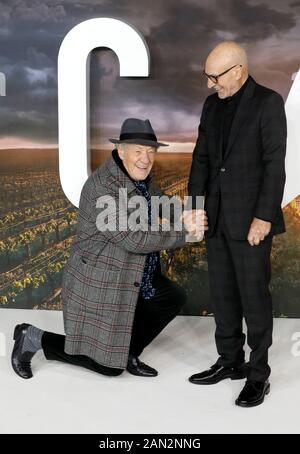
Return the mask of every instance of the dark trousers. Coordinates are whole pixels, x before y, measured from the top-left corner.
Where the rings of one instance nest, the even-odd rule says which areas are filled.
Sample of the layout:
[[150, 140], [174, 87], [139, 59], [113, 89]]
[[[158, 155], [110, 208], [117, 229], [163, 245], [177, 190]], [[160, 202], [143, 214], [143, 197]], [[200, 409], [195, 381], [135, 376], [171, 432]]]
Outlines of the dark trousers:
[[[144, 300], [140, 294], [138, 299], [135, 314], [133, 325], [131, 341], [129, 352], [134, 355], [139, 356], [147, 345], [155, 338], [180, 311], [186, 300], [186, 293], [182, 288], [161, 274], [159, 274], [155, 277], [154, 284], [156, 291], [155, 296], [150, 300]], [[98, 363], [86, 356], [82, 355], [70, 355], [64, 352], [65, 339], [64, 335], [57, 334], [48, 332], [44, 332], [42, 339], [42, 346], [45, 356], [49, 360], [56, 360], [80, 366], [105, 375], [116, 376], [122, 373], [124, 369], [111, 368]]]
[[244, 361], [244, 348], [245, 336], [242, 329], [242, 321], [244, 315], [247, 327], [247, 341], [251, 351], [250, 358], [247, 370], [248, 379], [264, 381], [270, 376], [270, 368], [268, 364], [268, 349], [272, 343], [272, 330], [273, 326], [272, 307], [272, 301], [269, 286], [271, 274], [270, 257], [272, 242], [272, 237], [265, 238], [259, 245], [252, 246], [246, 241], [239, 241], [231, 239], [228, 234], [221, 206], [216, 228], [212, 237], [206, 239], [207, 254], [212, 305], [216, 323], [215, 338], [218, 352], [220, 356], [217, 363], [225, 367], [240, 366]]

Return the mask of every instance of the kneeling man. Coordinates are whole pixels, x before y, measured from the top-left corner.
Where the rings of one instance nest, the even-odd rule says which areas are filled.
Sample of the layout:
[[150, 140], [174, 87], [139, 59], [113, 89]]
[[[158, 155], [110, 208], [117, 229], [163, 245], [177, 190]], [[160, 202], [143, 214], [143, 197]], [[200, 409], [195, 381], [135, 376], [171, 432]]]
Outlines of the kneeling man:
[[[124, 121], [119, 139], [109, 139], [118, 146], [108, 160], [91, 174], [84, 185], [81, 193], [76, 236], [64, 272], [62, 286], [62, 295], [65, 335], [47, 332], [25, 323], [16, 326], [14, 333], [15, 342], [11, 358], [14, 371], [21, 377], [27, 379], [32, 377], [31, 361], [35, 353], [42, 348], [47, 360], [56, 360], [84, 367], [102, 374], [114, 376], [121, 374], [125, 368], [133, 375], [152, 377], [158, 375], [156, 370], [140, 361], [139, 357], [145, 348], [180, 311], [186, 299], [184, 290], [161, 274], [159, 251], [166, 248], [175, 248], [184, 246], [190, 235], [208, 228], [204, 211], [199, 210], [197, 221], [187, 212], [179, 219], [184, 221], [182, 230], [175, 229], [172, 218], [167, 231], [162, 222], [157, 224], [158, 229], [120, 228], [130, 216], [130, 203], [125, 204], [122, 195], [127, 197], [138, 196], [144, 203], [146, 224], [151, 227], [153, 217], [151, 213], [151, 196], [163, 194], [149, 174], [152, 168], [158, 147], [166, 145], [158, 142], [150, 122], [132, 118]], [[109, 202], [113, 202], [115, 210], [108, 210], [109, 225], [104, 225], [102, 215]]]

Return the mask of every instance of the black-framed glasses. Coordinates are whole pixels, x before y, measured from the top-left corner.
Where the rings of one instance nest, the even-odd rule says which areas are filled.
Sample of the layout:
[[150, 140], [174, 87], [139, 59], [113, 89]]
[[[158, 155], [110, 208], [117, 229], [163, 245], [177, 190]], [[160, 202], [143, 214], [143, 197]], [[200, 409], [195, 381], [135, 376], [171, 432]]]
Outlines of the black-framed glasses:
[[243, 67], [241, 66], [243, 65], [238, 65], [236, 64], [223, 72], [217, 75], [215, 75], [207, 74], [204, 69], [203, 72], [203, 76], [205, 76], [215, 84], [217, 84], [220, 77], [224, 75], [237, 66]]

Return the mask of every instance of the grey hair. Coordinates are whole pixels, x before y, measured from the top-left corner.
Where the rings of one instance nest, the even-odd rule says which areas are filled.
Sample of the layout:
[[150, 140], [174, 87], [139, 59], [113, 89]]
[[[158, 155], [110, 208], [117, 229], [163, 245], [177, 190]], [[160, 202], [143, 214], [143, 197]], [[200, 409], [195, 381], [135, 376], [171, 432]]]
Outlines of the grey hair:
[[122, 148], [125, 153], [127, 150], [127, 144], [124, 142], [120, 143], [118, 143], [117, 146], [118, 151], [120, 148]]

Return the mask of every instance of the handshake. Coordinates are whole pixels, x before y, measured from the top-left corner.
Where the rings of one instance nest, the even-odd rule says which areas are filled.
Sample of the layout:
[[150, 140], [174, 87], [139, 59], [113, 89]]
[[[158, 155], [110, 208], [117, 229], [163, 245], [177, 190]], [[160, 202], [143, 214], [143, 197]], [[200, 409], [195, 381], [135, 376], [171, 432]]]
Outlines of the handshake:
[[192, 210], [184, 210], [182, 215], [181, 215], [180, 219], [184, 224], [185, 227], [188, 232], [187, 238], [187, 242], [201, 241], [203, 239], [205, 230], [208, 230], [208, 222], [205, 210], [199, 209], [194, 209]]

